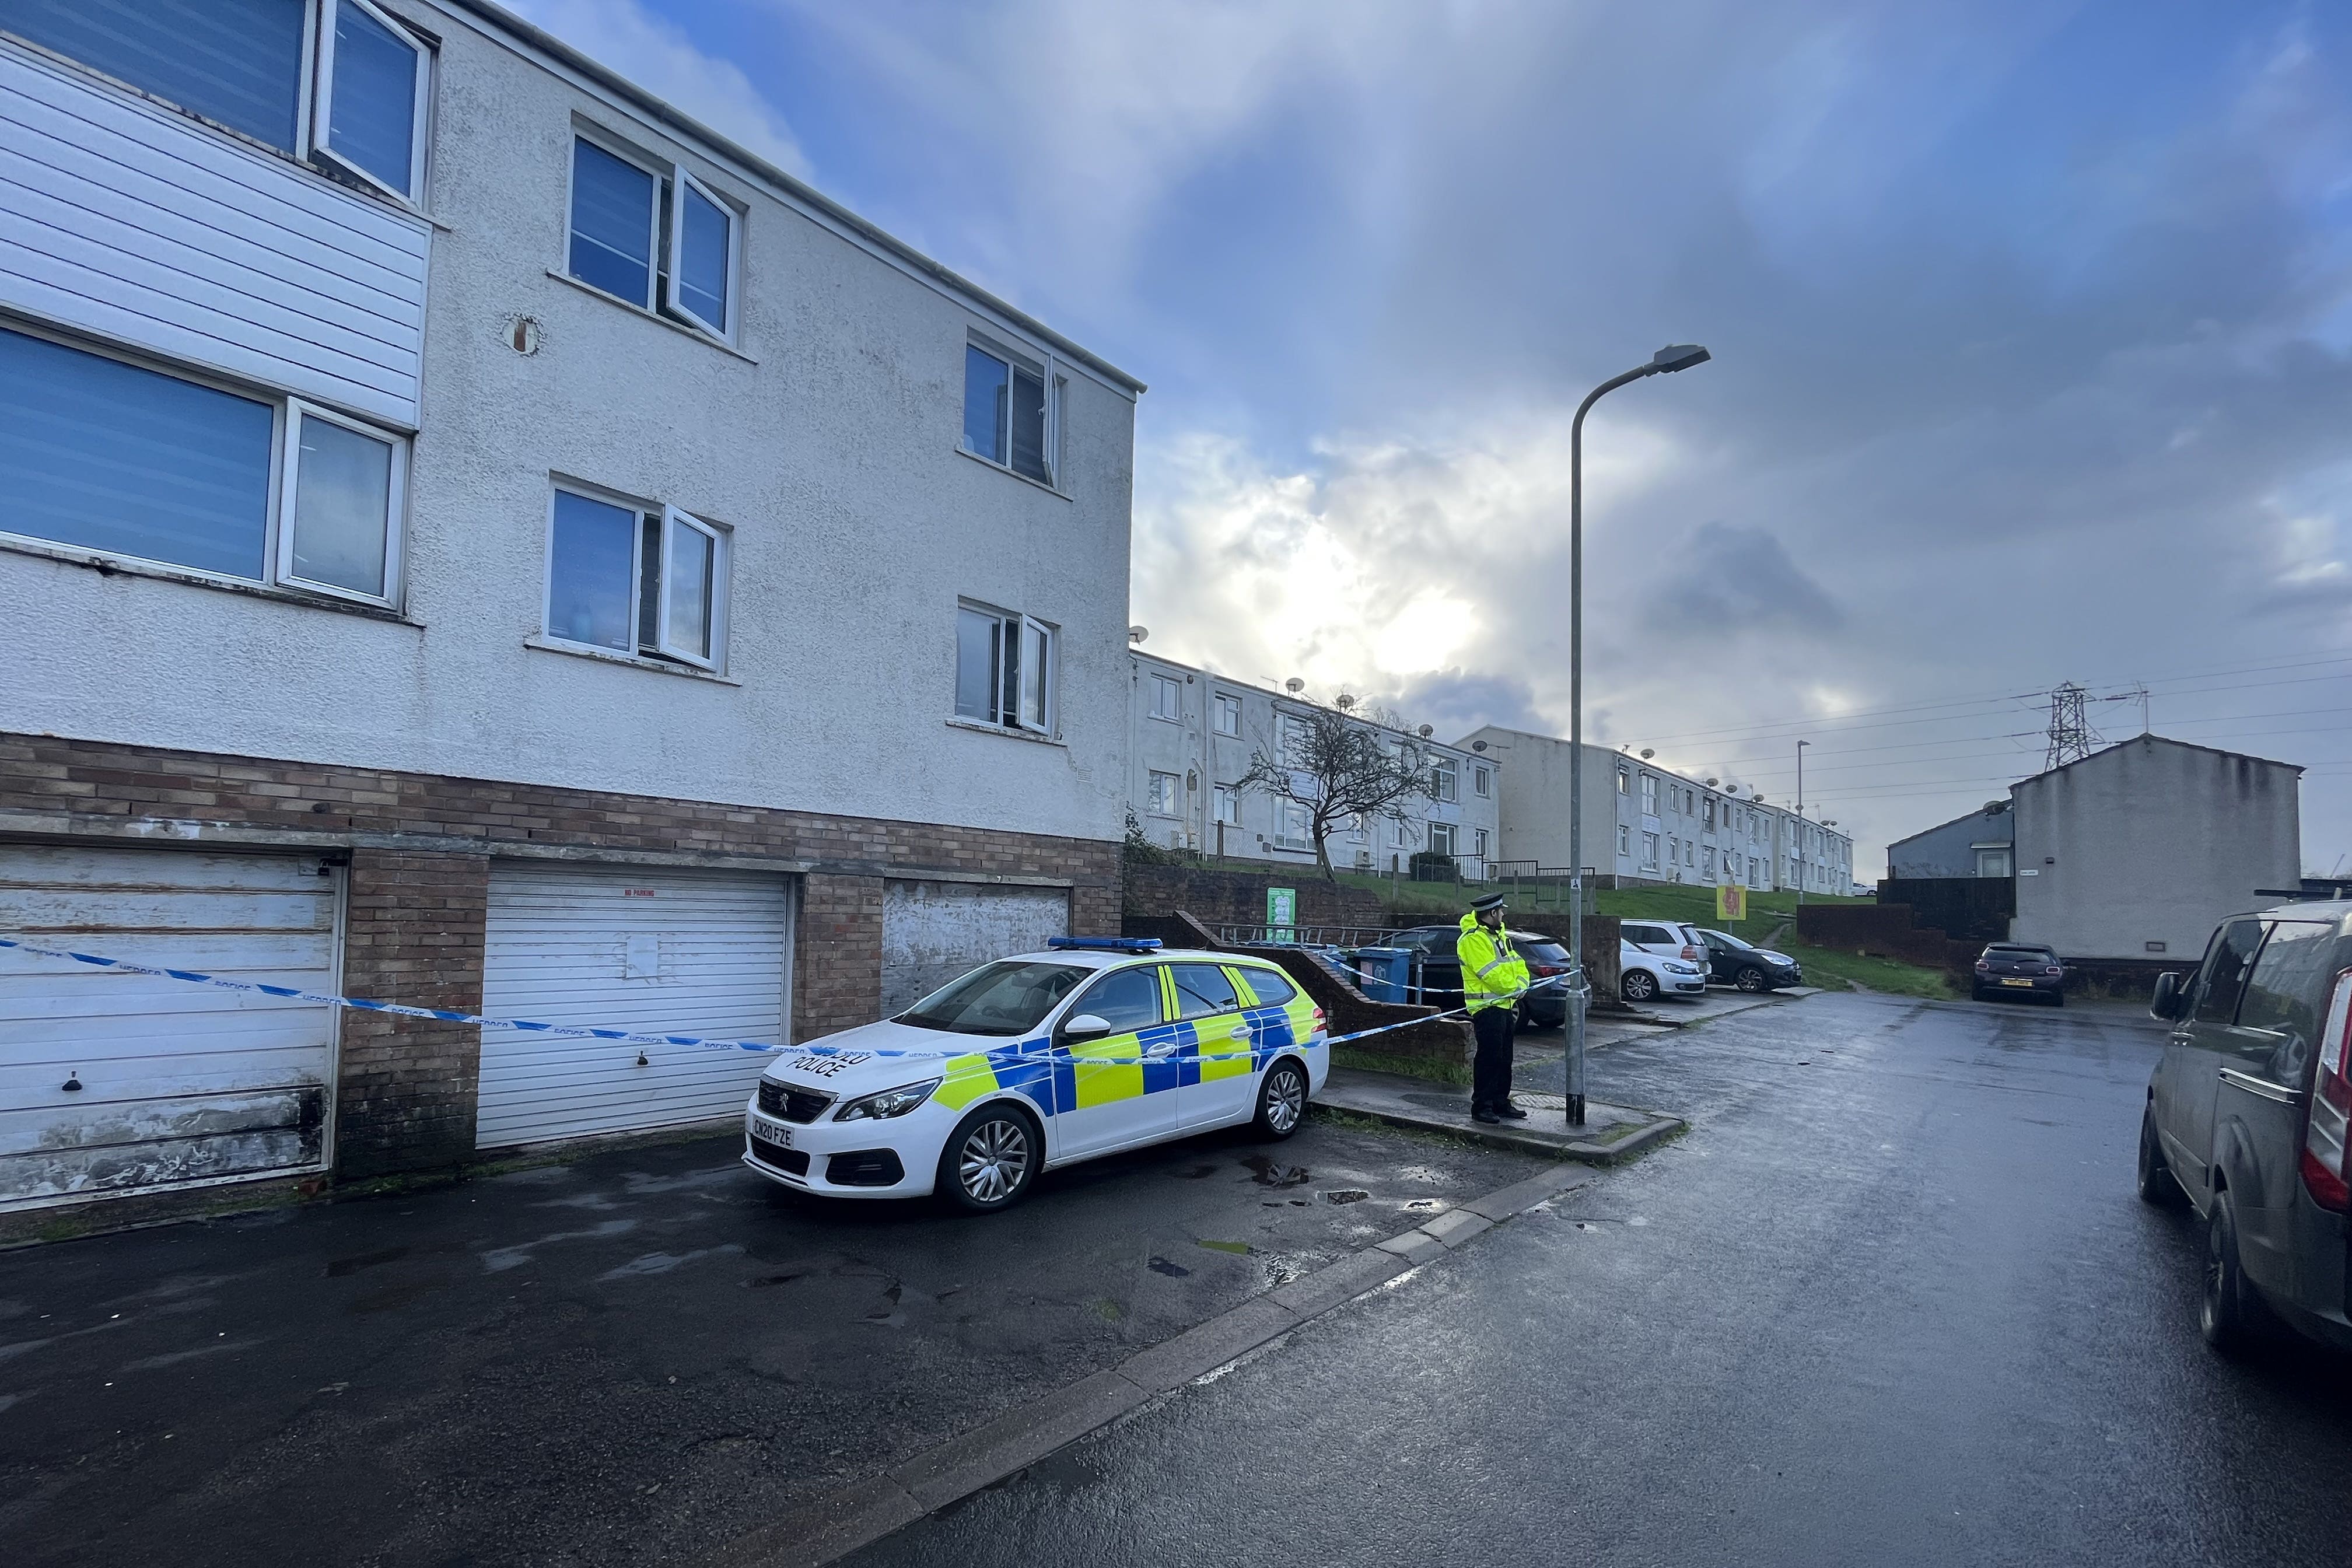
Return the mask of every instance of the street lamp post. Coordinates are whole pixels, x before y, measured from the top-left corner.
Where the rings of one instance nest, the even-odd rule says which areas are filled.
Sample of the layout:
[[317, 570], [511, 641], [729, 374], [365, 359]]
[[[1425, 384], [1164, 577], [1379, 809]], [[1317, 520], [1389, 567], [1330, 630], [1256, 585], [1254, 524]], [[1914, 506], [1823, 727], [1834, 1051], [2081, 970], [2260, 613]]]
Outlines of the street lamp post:
[[1622, 385], [1655, 374], [1677, 372], [1708, 361], [1708, 351], [1694, 343], [1663, 347], [1648, 363], [1608, 380], [1592, 390], [1578, 407], [1571, 425], [1571, 527], [1570, 679], [1571, 683], [1570, 863], [1570, 974], [1566, 1060], [1566, 1121], [1570, 1127], [1586, 1124], [1585, 1051], [1587, 1014], [1591, 987], [1584, 965], [1581, 935], [1584, 888], [1581, 846], [1581, 804], [1583, 768], [1581, 724], [1582, 619], [1581, 430], [1586, 415], [1601, 397]]
[[1811, 744], [1808, 740], [1798, 740], [1797, 744], [1797, 799], [1796, 809], [1799, 819], [1799, 827], [1797, 837], [1797, 879], [1796, 904], [1801, 908], [1804, 900], [1806, 840], [1802, 788], [1803, 751]]

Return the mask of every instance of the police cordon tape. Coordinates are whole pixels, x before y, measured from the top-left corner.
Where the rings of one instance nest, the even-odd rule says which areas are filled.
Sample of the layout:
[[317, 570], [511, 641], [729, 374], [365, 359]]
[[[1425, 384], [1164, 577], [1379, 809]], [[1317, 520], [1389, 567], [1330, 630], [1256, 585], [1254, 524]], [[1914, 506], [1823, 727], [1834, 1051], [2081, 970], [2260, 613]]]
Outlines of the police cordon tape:
[[[819, 1044], [787, 1046], [744, 1040], [722, 1040], [511, 1019], [330, 994], [256, 982], [236, 981], [196, 972], [145, 965], [127, 960], [40, 946], [16, 939], [0, 938], [0, 948], [128, 974], [142, 975], [227, 991], [267, 995], [275, 999], [489, 1028], [508, 1029], [551, 1037], [592, 1039], [614, 1043], [775, 1054], [790, 1051], [808, 1055], [931, 1060], [1018, 1050], [1017, 1043], [978, 1050], [921, 1051], [887, 1048], [847, 1048]], [[1176, 1053], [1125, 1058], [1084, 1057], [1088, 1066], [1150, 1065], [1250, 1058], [1256, 1053], [1253, 1050]], [[1327, 1036], [1326, 1045], [1346, 1044], [1414, 1026], [1469, 1014], [1467, 1005], [1340, 1036]], [[1544, 979], [1512, 994], [1511, 1001], [1568, 982], [1568, 975]]]

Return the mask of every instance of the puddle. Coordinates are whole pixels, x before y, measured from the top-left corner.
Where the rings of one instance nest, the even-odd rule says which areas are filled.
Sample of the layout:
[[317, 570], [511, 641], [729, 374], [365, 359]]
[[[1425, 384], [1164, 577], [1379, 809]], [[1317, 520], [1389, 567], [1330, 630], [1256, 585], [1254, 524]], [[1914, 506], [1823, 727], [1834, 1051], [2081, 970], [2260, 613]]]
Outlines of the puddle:
[[1278, 1163], [1263, 1155], [1250, 1155], [1243, 1158], [1239, 1163], [1252, 1172], [1254, 1180], [1260, 1185], [1276, 1188], [1285, 1188], [1306, 1184], [1311, 1178], [1311, 1173], [1305, 1168]]
[[1423, 1213], [1435, 1212], [1444, 1209], [1448, 1205], [1442, 1200], [1432, 1198], [1424, 1198], [1408, 1201], [1401, 1206], [1407, 1212]]
[[1358, 1189], [1340, 1189], [1324, 1192], [1320, 1195], [1324, 1202], [1334, 1205], [1347, 1205], [1366, 1201], [1370, 1195], [1368, 1191]]
[[1153, 1271], [1168, 1277], [1180, 1279], [1189, 1277], [1192, 1271], [1162, 1257], [1153, 1256], [1149, 1261], [1148, 1267]]
[[1240, 1256], [1248, 1256], [1254, 1249], [1245, 1242], [1198, 1239], [1195, 1244], [1201, 1247]]

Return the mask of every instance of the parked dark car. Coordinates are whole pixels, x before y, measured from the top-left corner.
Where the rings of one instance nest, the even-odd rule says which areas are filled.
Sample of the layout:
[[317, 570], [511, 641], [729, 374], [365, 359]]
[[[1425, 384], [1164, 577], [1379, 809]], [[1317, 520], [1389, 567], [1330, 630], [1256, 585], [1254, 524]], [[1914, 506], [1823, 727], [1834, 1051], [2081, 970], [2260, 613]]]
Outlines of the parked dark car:
[[2138, 1194], [2150, 1204], [2192, 1207], [2205, 1232], [2200, 1327], [2216, 1349], [2235, 1351], [2276, 1320], [2342, 1349], [2352, 1349], [2346, 1293], [2352, 1194], [2346, 1158], [2347, 1121], [2352, 1121], [2352, 902], [2293, 904], [2223, 921], [2193, 975], [2160, 975], [2149, 1011], [2170, 1026], [2169, 1038], [2148, 1087], [2138, 1150]]
[[1979, 1001], [2000, 995], [2046, 1000], [2053, 1005], [2063, 1005], [2064, 969], [2055, 951], [2046, 946], [2004, 942], [1989, 943], [1974, 963], [1971, 985], [1972, 996]]
[[1756, 947], [1728, 933], [1706, 928], [1694, 928], [1705, 943], [1713, 983], [1731, 985], [1743, 992], [1758, 993], [1802, 984], [1801, 966], [1789, 955]]
[[[1456, 945], [1460, 932], [1458, 924], [1423, 926], [1395, 933], [1382, 944], [1415, 952], [1423, 987], [1422, 1000], [1429, 1005], [1448, 1008], [1460, 1005], [1464, 995]], [[1567, 973], [1570, 959], [1565, 945], [1544, 934], [1511, 930], [1507, 933], [1516, 950], [1528, 963], [1531, 983]], [[1554, 1028], [1565, 1026], [1568, 1003], [1562, 986], [1551, 985], [1529, 994], [1518, 1006], [1518, 1023], [1525, 1028]]]

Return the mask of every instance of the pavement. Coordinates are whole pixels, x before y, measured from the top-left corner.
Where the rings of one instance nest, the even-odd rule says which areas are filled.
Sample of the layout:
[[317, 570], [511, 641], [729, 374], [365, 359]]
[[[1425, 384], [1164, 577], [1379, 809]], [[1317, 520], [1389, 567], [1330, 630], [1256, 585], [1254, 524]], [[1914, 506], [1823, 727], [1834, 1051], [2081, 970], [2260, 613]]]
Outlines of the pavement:
[[2137, 1115], [2162, 1034], [2141, 1015], [1834, 994], [1614, 1045], [1595, 1064], [1612, 1098], [1678, 1108], [1691, 1134], [1309, 1323], [845, 1560], [857, 1568], [1195, 1564], [1206, 1561], [1422, 1568], [1448, 1564], [1738, 1565], [2294, 1563], [2345, 1561], [2344, 1476], [2352, 1469], [2352, 1363], [2296, 1341], [2238, 1363], [2213, 1356], [2196, 1332], [2200, 1238], [2185, 1215], [2140, 1205], [2132, 1187]]
[[919, 1465], [924, 1496], [1022, 1449], [950, 1447], [1008, 1419], [1034, 1440], [1039, 1416], [1070, 1420], [1069, 1391], [1190, 1377], [1187, 1358], [1289, 1328], [1486, 1227], [1476, 1205], [1555, 1169], [1549, 1159], [1382, 1128], [1312, 1120], [1290, 1142], [1263, 1146], [1244, 1131], [1214, 1133], [1048, 1173], [1019, 1208], [972, 1221], [923, 1205], [830, 1203], [778, 1189], [741, 1167], [736, 1136], [621, 1150], [431, 1189], [0, 1251], [0, 1558], [12, 1567], [84, 1563], [627, 1563], [698, 1560], [848, 1488]]
[[1496, 1125], [1475, 1121], [1466, 1090], [1415, 1078], [1336, 1067], [1317, 1099], [1318, 1105], [1402, 1127], [1423, 1129], [1489, 1145], [1589, 1163], [1612, 1164], [1638, 1156], [1685, 1129], [1678, 1117], [1587, 1100], [1585, 1124], [1574, 1128], [1566, 1124], [1566, 1098], [1557, 1093], [1515, 1091], [1514, 1101], [1529, 1113], [1527, 1119]]

